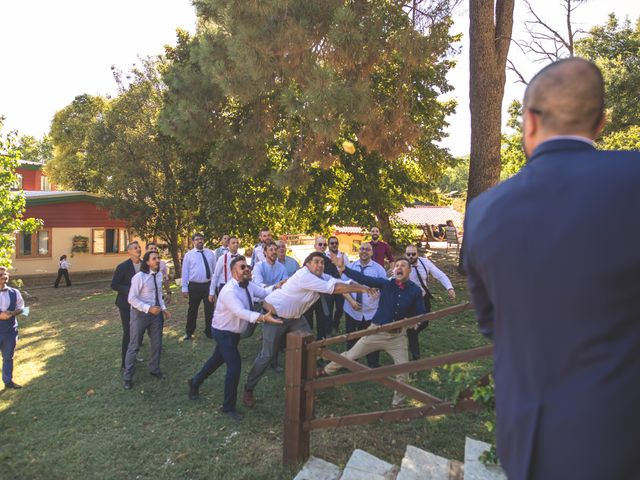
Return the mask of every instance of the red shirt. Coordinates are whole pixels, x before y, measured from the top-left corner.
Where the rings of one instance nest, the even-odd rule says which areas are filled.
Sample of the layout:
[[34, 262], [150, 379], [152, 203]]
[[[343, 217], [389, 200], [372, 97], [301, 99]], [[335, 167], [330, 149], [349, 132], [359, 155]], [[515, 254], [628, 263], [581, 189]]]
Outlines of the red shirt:
[[384, 263], [385, 257], [390, 262], [394, 261], [390, 246], [386, 242], [382, 241], [378, 241], [376, 242], [370, 241], [373, 251], [372, 257], [374, 261], [384, 267]]

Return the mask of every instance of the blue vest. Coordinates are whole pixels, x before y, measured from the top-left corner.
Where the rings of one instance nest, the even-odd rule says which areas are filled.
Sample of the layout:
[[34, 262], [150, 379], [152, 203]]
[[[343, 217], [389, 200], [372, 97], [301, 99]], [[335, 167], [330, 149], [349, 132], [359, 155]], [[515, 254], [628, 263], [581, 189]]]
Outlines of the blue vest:
[[[10, 333], [17, 332], [18, 327], [18, 323], [16, 317], [14, 316], [7, 320], [0, 320], [0, 333]], [[17, 302], [17, 295], [15, 290], [9, 287], [8, 286], [8, 291], [10, 302], [8, 310], [11, 311], [15, 310]]]

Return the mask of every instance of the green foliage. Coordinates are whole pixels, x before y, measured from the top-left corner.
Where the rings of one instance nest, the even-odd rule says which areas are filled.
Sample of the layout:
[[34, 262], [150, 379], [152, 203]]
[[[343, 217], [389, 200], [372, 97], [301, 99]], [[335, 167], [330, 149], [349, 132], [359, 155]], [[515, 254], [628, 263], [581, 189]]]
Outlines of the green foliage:
[[620, 131], [613, 132], [601, 138], [598, 142], [598, 148], [605, 150], [640, 150], [640, 126], [632, 126]]
[[576, 43], [576, 53], [595, 62], [601, 68], [605, 81], [605, 101], [608, 119], [604, 134], [621, 131], [640, 124], [640, 110], [638, 96], [640, 89], [640, 20], [633, 26], [629, 20], [620, 23], [615, 15], [611, 14], [606, 24], [592, 28], [587, 36]]
[[501, 173], [501, 180], [504, 180], [516, 174], [526, 163], [526, 158], [522, 144], [522, 129], [521, 125], [522, 111], [522, 105], [520, 101], [514, 100], [510, 105], [508, 109], [509, 118], [507, 123], [508, 127], [514, 130], [513, 134], [502, 134], [501, 164], [502, 162]]
[[51, 137], [48, 135], [44, 135], [42, 139], [38, 139], [30, 135], [22, 135], [17, 139], [16, 150], [19, 154], [21, 159], [26, 160], [43, 163], [44, 164], [53, 158], [53, 145]]
[[22, 216], [25, 208], [25, 198], [22, 192], [11, 190], [18, 180], [15, 170], [18, 165], [20, 154], [16, 147], [16, 132], [2, 133], [4, 117], [0, 117], [0, 266], [10, 266], [10, 261], [15, 248], [15, 233], [19, 231], [26, 232], [34, 232], [40, 227], [41, 222], [35, 219], [22, 220]]

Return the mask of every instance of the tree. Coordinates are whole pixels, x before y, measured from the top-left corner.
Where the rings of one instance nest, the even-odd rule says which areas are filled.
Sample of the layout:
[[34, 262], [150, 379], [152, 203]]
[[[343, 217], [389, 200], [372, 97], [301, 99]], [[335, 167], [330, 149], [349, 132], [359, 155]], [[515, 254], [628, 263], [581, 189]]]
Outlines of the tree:
[[636, 23], [634, 27], [628, 19], [621, 25], [615, 15], [611, 14], [606, 24], [592, 28], [586, 37], [577, 42], [576, 49], [578, 54], [596, 63], [602, 71], [605, 81], [605, 99], [608, 121], [603, 134], [607, 135], [613, 132], [618, 132], [640, 124], [640, 18]]
[[15, 172], [20, 155], [16, 147], [16, 132], [10, 132], [6, 134], [2, 133], [4, 117], [0, 117], [0, 266], [10, 266], [10, 261], [15, 248], [15, 236], [18, 231], [29, 233], [36, 231], [42, 223], [35, 219], [29, 219], [23, 220], [22, 216], [25, 209], [25, 198], [22, 192], [13, 189], [19, 180]]
[[[267, 175], [274, 185], [287, 185], [295, 198], [300, 199], [306, 185], [331, 197], [330, 188], [319, 188], [323, 179], [335, 177], [350, 178], [348, 172], [363, 161], [371, 163], [370, 170], [391, 170], [390, 181], [410, 163], [427, 169], [412, 170], [422, 187], [435, 183], [431, 177], [424, 183], [426, 173], [436, 176], [451, 159], [447, 152], [432, 145], [444, 136], [445, 116], [454, 109], [453, 103], [440, 103], [436, 97], [450, 89], [445, 76], [452, 63], [443, 58], [450, 48], [449, 18], [424, 7], [419, 14], [434, 13], [431, 21], [420, 21], [421, 30], [417, 30], [401, 2], [377, 2], [297, 1], [260, 3], [207, 0], [196, 3], [203, 28], [193, 40], [181, 32], [178, 45], [169, 55], [174, 61], [164, 78], [171, 89], [160, 121], [162, 128], [192, 150], [207, 150], [210, 164], [221, 169], [234, 168], [250, 176]], [[389, 186], [373, 191], [378, 184], [366, 185], [363, 176], [355, 176], [353, 192], [369, 191], [366, 202], [357, 197], [338, 196], [313, 217], [312, 225], [327, 224], [337, 211], [351, 211], [344, 202], [358, 206], [360, 218], [376, 219], [386, 236], [392, 234], [388, 218], [414, 198], [404, 197], [404, 205], [383, 198], [393, 189]], [[345, 155], [339, 145], [346, 139], [356, 145], [357, 155]], [[435, 8], [449, 2], [431, 2]], [[326, 175], [317, 169], [334, 170]]]
[[19, 152], [21, 159], [37, 162], [44, 164], [53, 158], [53, 144], [50, 135], [44, 135], [42, 139], [37, 139], [36, 137], [29, 135], [21, 135], [17, 140], [16, 151]]
[[[467, 204], [481, 193], [496, 184], [500, 177], [501, 160], [500, 156], [501, 144], [501, 112], [506, 76], [506, 64], [512, 32], [514, 0], [470, 0], [469, 6], [470, 24], [469, 28], [470, 44], [470, 90], [471, 136], [469, 180], [467, 194]], [[460, 254], [459, 269], [462, 273], [464, 249]]]

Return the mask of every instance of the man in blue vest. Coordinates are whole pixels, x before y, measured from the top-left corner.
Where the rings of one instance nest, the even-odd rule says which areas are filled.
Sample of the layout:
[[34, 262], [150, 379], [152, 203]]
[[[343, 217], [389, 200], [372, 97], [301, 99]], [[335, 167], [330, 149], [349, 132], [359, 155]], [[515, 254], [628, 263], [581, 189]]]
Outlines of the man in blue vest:
[[[604, 127], [604, 81], [598, 68], [590, 62], [574, 57], [545, 66], [528, 84], [523, 103], [523, 143], [528, 162], [518, 174], [472, 200], [466, 212], [464, 246], [465, 267], [481, 333], [493, 338], [498, 454], [510, 480], [569, 479], [590, 480], [640, 478], [640, 463], [637, 452], [640, 439], [640, 250], [636, 244], [640, 235], [640, 152], [598, 151], [593, 143]], [[621, 225], [623, 233], [607, 241], [594, 232], [594, 225]]]
[[23, 312], [24, 304], [23, 298], [18, 290], [7, 286], [9, 275], [6, 267], [0, 265], [0, 347], [3, 362], [2, 369], [2, 379], [6, 389], [18, 389], [23, 387], [13, 382], [13, 358], [18, 336], [18, 325], [16, 317]]

